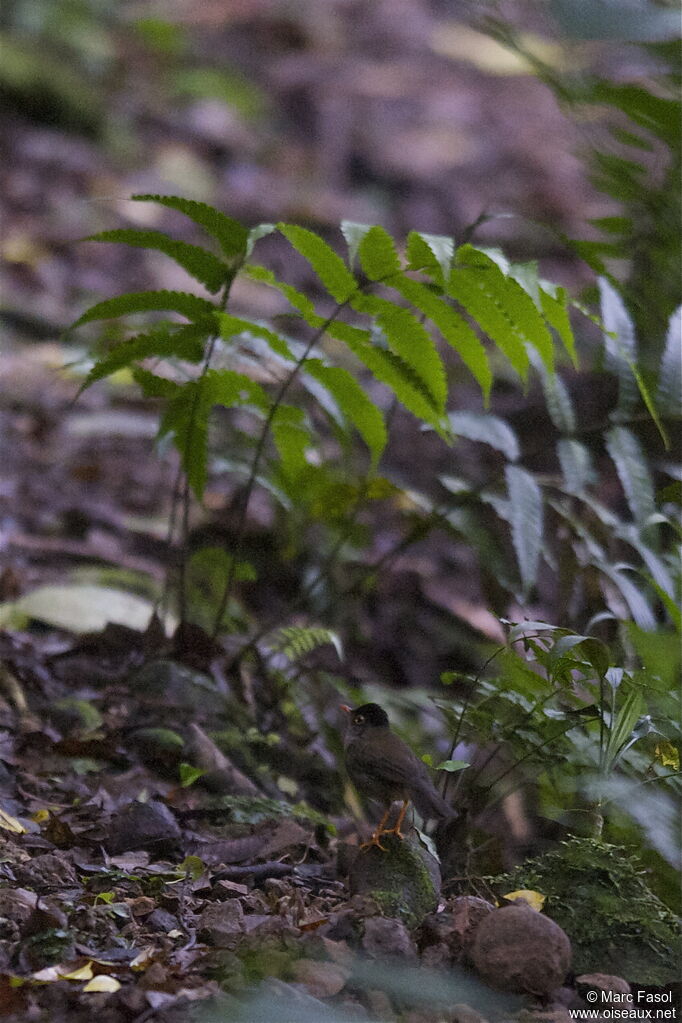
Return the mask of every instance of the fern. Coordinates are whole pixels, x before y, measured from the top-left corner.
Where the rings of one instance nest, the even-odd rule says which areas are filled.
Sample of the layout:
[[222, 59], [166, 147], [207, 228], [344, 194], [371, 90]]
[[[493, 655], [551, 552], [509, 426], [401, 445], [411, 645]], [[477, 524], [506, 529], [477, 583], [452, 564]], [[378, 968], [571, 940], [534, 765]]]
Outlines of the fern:
[[340, 660], [343, 660], [343, 649], [340, 639], [336, 633], [329, 629], [317, 626], [287, 626], [277, 630], [271, 638], [268, 645], [274, 650], [281, 653], [291, 662], [298, 662], [315, 649], [330, 644], [334, 646]]

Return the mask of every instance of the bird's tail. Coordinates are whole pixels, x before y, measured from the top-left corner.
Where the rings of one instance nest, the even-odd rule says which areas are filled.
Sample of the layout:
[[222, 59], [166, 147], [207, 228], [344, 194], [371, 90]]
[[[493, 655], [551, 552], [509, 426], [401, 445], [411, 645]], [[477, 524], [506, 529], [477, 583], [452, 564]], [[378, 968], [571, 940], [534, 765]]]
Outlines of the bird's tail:
[[439, 793], [429, 779], [414, 787], [413, 794], [413, 800], [420, 815], [426, 820], [450, 818], [456, 815], [456, 811]]

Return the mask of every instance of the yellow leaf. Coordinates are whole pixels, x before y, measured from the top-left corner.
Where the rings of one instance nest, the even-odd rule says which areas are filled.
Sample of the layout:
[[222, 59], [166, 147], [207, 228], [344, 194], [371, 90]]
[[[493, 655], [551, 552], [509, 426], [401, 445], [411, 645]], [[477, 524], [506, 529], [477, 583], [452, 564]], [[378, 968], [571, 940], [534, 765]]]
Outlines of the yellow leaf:
[[16, 834], [20, 834], [27, 833], [27, 829], [15, 818], [0, 808], [0, 828]]
[[504, 895], [504, 898], [510, 901], [518, 899], [522, 899], [535, 910], [541, 912], [547, 896], [537, 891], [531, 890], [518, 890]]
[[84, 992], [99, 992], [112, 993], [118, 991], [121, 986], [120, 982], [113, 977], [106, 975], [99, 975], [88, 982], [83, 989]]
[[92, 962], [90, 961], [83, 966], [68, 973], [60, 973], [60, 979], [74, 980], [76, 981], [87, 980], [91, 980], [93, 977]]
[[663, 766], [672, 767], [674, 771], [679, 771], [680, 765], [679, 752], [673, 744], [667, 741], [662, 741], [657, 744], [655, 748], [655, 754], [656, 758]]
[[50, 811], [46, 808], [42, 808], [34, 813], [31, 817], [31, 820], [38, 824], [41, 824], [49, 820], [50, 815]]

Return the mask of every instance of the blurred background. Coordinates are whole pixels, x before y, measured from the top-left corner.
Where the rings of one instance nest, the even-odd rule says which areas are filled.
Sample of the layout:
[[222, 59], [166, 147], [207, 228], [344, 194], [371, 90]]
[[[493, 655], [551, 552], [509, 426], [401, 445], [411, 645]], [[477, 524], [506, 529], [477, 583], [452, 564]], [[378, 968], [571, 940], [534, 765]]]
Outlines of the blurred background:
[[[0, 387], [7, 456], [2, 475], [4, 508], [11, 535], [1, 595], [7, 600], [94, 553], [133, 573], [161, 574], [151, 540], [167, 507], [170, 470], [153, 456], [154, 415], [122, 382], [91, 391], [72, 408], [76, 374], [55, 368], [84, 359], [87, 336], [60, 342], [61, 331], [93, 301], [127, 290], [189, 287], [184, 273], [161, 255], [124, 247], [79, 243], [92, 232], [123, 225], [187, 230], [158, 206], [128, 202], [131, 193], [174, 193], [212, 203], [248, 225], [278, 219], [306, 224], [340, 247], [340, 219], [382, 224], [400, 240], [411, 228], [502, 247], [512, 260], [539, 260], [542, 273], [596, 310], [595, 274], [606, 269], [624, 292], [644, 369], [657, 374], [670, 317], [679, 302], [679, 134], [674, 97], [679, 76], [678, 13], [668, 3], [565, 0], [473, 3], [438, 0], [226, 0], [106, 3], [101, 0], [6, 0], [0, 17], [1, 235], [0, 321], [4, 337]], [[446, 668], [474, 668], [501, 630], [495, 616], [529, 614], [581, 628], [604, 606], [646, 628], [657, 614], [655, 604], [642, 608], [621, 579], [587, 572], [578, 593], [572, 581], [586, 566], [577, 541], [564, 577], [550, 556], [533, 589], [521, 599], [508, 532], [500, 531], [489, 506], [457, 521], [447, 540], [414, 522], [443, 492], [442, 480], [464, 477], [477, 494], [503, 473], [505, 452], [468, 437], [448, 451], [398, 410], [385, 470], [404, 496], [378, 508], [354, 554], [386, 568], [362, 594], [363, 612], [335, 584], [308, 609], [340, 629], [352, 623], [351, 665], [361, 678], [377, 676], [400, 685], [429, 684]], [[563, 380], [597, 467], [596, 489], [605, 506], [629, 519], [628, 497], [599, 434], [617, 400], [613, 374], [604, 373], [600, 330], [584, 318], [577, 326], [582, 371], [564, 370]], [[253, 607], [285, 606], [318, 553], [305, 548], [306, 522], [287, 525], [265, 501], [252, 508], [253, 547], [270, 561], [264, 591], [251, 593]], [[539, 475], [556, 473], [556, 421], [537, 382], [526, 393], [501, 371], [491, 406], [514, 430], [524, 465]], [[315, 290], [312, 274], [292, 259], [284, 239], [274, 235], [261, 242], [260, 258], [298, 287]], [[233, 292], [236, 309], [263, 319], [286, 312], [279, 297], [244, 279]], [[650, 419], [642, 415], [637, 442], [652, 455], [645, 475], [672, 464]], [[229, 481], [206, 495], [219, 541], [231, 495]], [[456, 408], [481, 411], [480, 397], [465, 381], [451, 380]], [[145, 531], [145, 541], [129, 549], [130, 530]], [[406, 641], [403, 627], [406, 613], [413, 625]], [[620, 539], [608, 555], [617, 565]]]

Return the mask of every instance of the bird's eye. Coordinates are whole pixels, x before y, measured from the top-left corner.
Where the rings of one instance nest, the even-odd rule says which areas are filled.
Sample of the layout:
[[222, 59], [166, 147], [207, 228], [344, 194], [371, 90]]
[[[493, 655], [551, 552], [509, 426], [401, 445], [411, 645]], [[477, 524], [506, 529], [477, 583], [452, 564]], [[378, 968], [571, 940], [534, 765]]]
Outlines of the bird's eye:
[[363, 723], [365, 719], [363, 715], [356, 715], [354, 719], [354, 724], [359, 724]]

